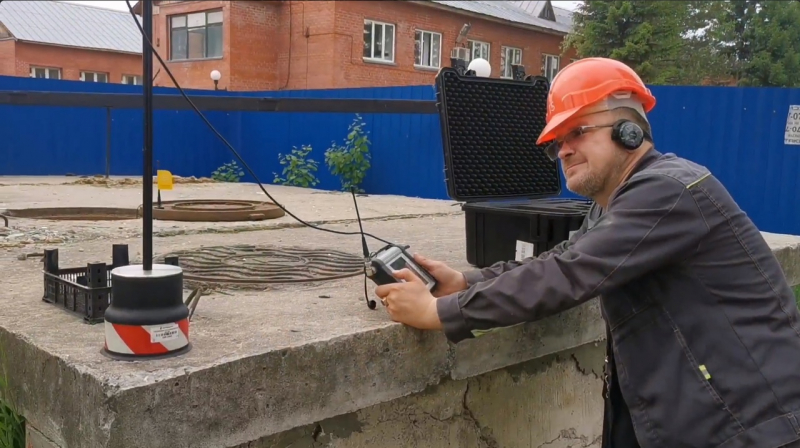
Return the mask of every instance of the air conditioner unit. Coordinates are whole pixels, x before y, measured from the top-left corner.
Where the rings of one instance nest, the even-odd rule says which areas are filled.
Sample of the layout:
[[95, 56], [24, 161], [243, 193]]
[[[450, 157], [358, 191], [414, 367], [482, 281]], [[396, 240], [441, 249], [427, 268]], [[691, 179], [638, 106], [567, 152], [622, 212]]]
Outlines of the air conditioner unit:
[[457, 47], [452, 49], [450, 58], [453, 59], [463, 60], [465, 61], [469, 59], [469, 49], [464, 47]]

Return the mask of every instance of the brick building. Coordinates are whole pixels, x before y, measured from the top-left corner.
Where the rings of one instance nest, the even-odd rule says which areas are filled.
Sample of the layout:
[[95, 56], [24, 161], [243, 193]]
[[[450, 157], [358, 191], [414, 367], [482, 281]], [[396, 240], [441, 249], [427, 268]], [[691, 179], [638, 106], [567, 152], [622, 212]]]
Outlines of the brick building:
[[[451, 51], [461, 46], [468, 59], [481, 56], [490, 60], [493, 77], [511, 77], [511, 64], [523, 64], [527, 74], [544, 74], [550, 77], [575, 53], [562, 54], [560, 46], [571, 25], [570, 12], [553, 6], [549, 1], [189, 1], [165, 1], [154, 1], [154, 45], [181, 85], [188, 88], [214, 89], [210, 74], [214, 69], [221, 73], [219, 88], [241, 91], [250, 90], [312, 89], [431, 84], [439, 68], [450, 65]], [[170, 78], [163, 71], [154, 77], [155, 85], [172, 86]], [[142, 13], [138, 2], [135, 11]], [[465, 27], [468, 32], [459, 38]]]
[[0, 5], [0, 75], [116, 83], [141, 84], [142, 61], [141, 54], [141, 34], [129, 12], [121, 12], [100, 8], [53, 1], [3, 1]]

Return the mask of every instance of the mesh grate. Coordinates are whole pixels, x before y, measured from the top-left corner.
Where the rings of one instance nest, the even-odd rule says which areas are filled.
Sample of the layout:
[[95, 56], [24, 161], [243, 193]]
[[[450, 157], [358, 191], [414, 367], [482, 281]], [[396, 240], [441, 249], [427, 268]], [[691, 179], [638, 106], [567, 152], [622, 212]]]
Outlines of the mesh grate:
[[212, 285], [245, 287], [262, 287], [268, 284], [297, 283], [325, 281], [356, 276], [364, 273], [364, 265], [362, 257], [337, 250], [287, 247], [243, 245], [213, 246], [177, 251], [156, 258], [159, 263], [170, 257], [178, 257], [185, 281], [193, 283], [197, 282]]
[[544, 77], [530, 77], [525, 81], [460, 76], [453, 68], [445, 68], [438, 74], [436, 82], [443, 136], [443, 145], [449, 196], [455, 200], [462, 201], [497, 198], [539, 198], [555, 196], [561, 192], [561, 181], [557, 163], [550, 160], [544, 152], [535, 142], [545, 125], [546, 105], [549, 83]]

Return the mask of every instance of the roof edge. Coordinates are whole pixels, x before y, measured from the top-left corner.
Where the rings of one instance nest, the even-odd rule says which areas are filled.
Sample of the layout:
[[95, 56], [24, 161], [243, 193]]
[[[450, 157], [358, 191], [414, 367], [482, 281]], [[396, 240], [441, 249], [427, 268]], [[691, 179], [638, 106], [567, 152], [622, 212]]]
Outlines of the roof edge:
[[488, 21], [512, 26], [523, 29], [540, 32], [541, 33], [560, 36], [567, 36], [569, 33], [542, 27], [502, 19], [457, 8], [425, 0], [405, 0], [411, 3], [417, 4], [445, 11], [453, 12], [460, 15], [478, 18]]
[[143, 52], [135, 52], [120, 50], [97, 48], [68, 45], [57, 44], [45, 42], [12, 38], [18, 42], [35, 45], [41, 45], [53, 47], [76, 49], [89, 51], [93, 51], [129, 55], [143, 56]]
[[8, 35], [8, 37], [0, 37], [0, 41], [9, 40], [16, 40], [16, 37], [12, 31], [1, 21], [0, 22], [0, 27], [1, 27], [7, 31]]

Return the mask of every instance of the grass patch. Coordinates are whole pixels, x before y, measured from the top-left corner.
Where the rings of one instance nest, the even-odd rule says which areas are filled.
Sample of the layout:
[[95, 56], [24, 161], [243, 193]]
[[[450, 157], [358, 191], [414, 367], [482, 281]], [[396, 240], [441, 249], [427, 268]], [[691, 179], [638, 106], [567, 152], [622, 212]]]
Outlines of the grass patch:
[[2, 375], [0, 375], [0, 448], [25, 448], [25, 421], [21, 414], [17, 412], [13, 402], [12, 394], [8, 382], [8, 378], [6, 370], [7, 363], [4, 349], [2, 343], [0, 343], [0, 363], [2, 366]]
[[0, 448], [25, 448], [25, 425], [23, 417], [4, 401], [0, 401]]
[[796, 301], [798, 308], [800, 308], [800, 285], [798, 285], [793, 288], [793, 289]]

